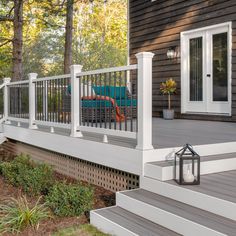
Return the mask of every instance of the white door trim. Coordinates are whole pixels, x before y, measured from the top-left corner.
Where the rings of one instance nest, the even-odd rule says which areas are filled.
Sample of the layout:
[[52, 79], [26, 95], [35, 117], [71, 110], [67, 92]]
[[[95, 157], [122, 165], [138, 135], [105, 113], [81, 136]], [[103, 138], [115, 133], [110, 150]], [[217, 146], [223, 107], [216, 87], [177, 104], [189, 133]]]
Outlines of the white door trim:
[[[181, 113], [186, 113], [188, 112], [187, 105], [188, 100], [189, 102], [189, 97], [185, 97], [188, 96], [188, 81], [187, 83], [188, 77], [189, 65], [188, 60], [189, 52], [189, 48], [185, 45], [188, 45], [188, 40], [190, 35], [200, 35], [202, 31], [203, 32], [208, 30], [208, 31], [221, 28], [226, 28], [227, 26], [228, 38], [228, 99], [229, 99], [228, 103], [230, 108], [228, 113], [227, 114], [222, 114], [228, 116], [231, 116], [232, 108], [232, 22], [225, 22], [227, 23], [218, 24], [214, 25], [187, 31], [183, 32], [181, 32]], [[212, 114], [214, 113], [210, 113], [204, 112], [204, 108], [200, 113]], [[205, 92], [203, 92], [203, 96], [207, 96]], [[221, 114], [217, 114], [215, 112], [214, 115], [223, 115]], [[204, 74], [209, 73], [207, 72], [203, 72]]]

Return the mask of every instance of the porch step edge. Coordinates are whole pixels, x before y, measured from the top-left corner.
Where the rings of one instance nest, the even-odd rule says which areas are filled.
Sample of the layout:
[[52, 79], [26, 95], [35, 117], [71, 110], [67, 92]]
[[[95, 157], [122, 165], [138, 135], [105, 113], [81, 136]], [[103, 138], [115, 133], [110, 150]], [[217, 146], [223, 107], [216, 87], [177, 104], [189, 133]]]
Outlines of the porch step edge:
[[[223, 157], [220, 159], [221, 158], [205, 160], [201, 161], [201, 175], [211, 174], [226, 171], [236, 170], [236, 153], [230, 153], [232, 154], [218, 155]], [[172, 162], [170, 162], [166, 161], [166, 163], [162, 161], [163, 162], [151, 162], [145, 163], [144, 168], [144, 176], [163, 181], [174, 179], [174, 166]], [[202, 159], [204, 158], [203, 156]]]
[[97, 228], [103, 232], [113, 235], [120, 236], [159, 236], [178, 236], [180, 235], [172, 231], [145, 219], [117, 206], [105, 208], [93, 211], [91, 211], [90, 216], [90, 223]]
[[216, 236], [221, 236], [225, 235], [232, 236], [234, 235], [236, 229], [234, 221], [216, 215], [174, 200], [141, 189], [124, 192], [117, 193], [117, 205], [135, 214], [143, 217], [155, 223], [172, 230], [182, 235], [186, 235], [197, 236], [201, 235]]
[[212, 196], [185, 188], [181, 188], [177, 185], [174, 185], [167, 182], [158, 181], [158, 180], [146, 177], [140, 177], [140, 188], [147, 190], [174, 200], [179, 201], [184, 203], [212, 213], [236, 221], [236, 203]]

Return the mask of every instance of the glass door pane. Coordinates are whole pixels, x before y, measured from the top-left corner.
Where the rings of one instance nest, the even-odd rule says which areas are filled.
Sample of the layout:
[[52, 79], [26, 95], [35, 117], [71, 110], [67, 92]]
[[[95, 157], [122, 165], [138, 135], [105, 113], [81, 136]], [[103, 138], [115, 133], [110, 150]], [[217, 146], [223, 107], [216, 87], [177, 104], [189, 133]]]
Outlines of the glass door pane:
[[217, 34], [213, 35], [213, 46], [212, 44], [213, 50], [213, 59], [212, 63], [213, 71], [213, 101], [228, 101], [228, 49], [227, 51], [228, 45], [228, 40], [227, 33], [219, 33], [221, 34]]
[[189, 70], [190, 76], [189, 74], [190, 97], [190, 101], [203, 101], [203, 41], [202, 37], [197, 37], [199, 38], [194, 38], [190, 39], [189, 44], [190, 72]]

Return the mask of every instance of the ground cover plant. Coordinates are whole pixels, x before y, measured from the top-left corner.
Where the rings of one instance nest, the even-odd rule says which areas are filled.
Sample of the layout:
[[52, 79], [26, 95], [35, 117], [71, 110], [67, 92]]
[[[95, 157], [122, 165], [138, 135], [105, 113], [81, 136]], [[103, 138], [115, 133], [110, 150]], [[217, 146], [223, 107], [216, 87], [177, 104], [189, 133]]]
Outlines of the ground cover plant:
[[40, 222], [41, 221], [50, 217], [50, 212], [48, 208], [45, 203], [43, 204], [39, 203], [41, 198], [38, 198], [37, 202], [34, 204], [30, 204], [25, 196], [24, 196], [17, 199], [13, 198], [11, 198], [4, 203], [0, 205], [0, 234], [8, 232], [13, 233], [18, 233], [27, 227], [30, 226], [34, 227], [36, 230], [39, 226]]
[[53, 172], [52, 168], [48, 165], [44, 164], [36, 164], [35, 162], [31, 161], [29, 156], [21, 154], [21, 155], [17, 156], [13, 161], [9, 162], [2, 162], [0, 165], [0, 171], [3, 177], [10, 183], [15, 186], [20, 186], [25, 193], [32, 195], [37, 195], [48, 192], [49, 188], [53, 185]]
[[48, 205], [53, 211], [55, 215], [62, 216], [80, 216], [82, 213], [87, 212], [92, 209], [93, 197], [93, 189], [90, 187], [86, 187], [79, 184], [69, 184], [63, 183], [57, 182], [59, 183], [54, 184], [46, 197], [46, 201]]
[[95, 228], [92, 226], [88, 224], [87, 224], [80, 226], [76, 227], [72, 227], [66, 228], [57, 232], [56, 232], [51, 236], [108, 236], [108, 234], [105, 234], [99, 231]]
[[63, 229], [75, 232], [81, 232], [81, 235], [88, 236], [102, 236], [104, 235], [92, 227], [88, 226], [84, 228], [80, 225], [89, 224], [88, 213], [90, 209], [95, 209], [110, 206], [114, 204], [114, 194], [100, 187], [94, 186], [84, 182], [78, 182], [77, 180], [66, 177], [53, 171], [51, 167], [45, 164], [39, 164], [31, 160], [29, 156], [23, 155], [19, 155], [15, 159], [8, 161], [0, 161], [0, 184], [1, 188], [0, 195], [0, 224], [0, 232], [6, 232], [2, 235], [6, 236], [15, 235], [11, 232], [19, 232], [18, 236], [32, 235], [36, 236], [41, 235], [51, 235], [55, 232], [64, 232]]

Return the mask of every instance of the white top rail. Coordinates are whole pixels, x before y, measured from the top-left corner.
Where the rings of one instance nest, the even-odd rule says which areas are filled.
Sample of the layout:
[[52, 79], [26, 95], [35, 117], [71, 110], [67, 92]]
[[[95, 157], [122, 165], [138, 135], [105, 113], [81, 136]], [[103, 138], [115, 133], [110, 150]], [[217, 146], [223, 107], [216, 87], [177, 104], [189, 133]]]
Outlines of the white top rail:
[[16, 81], [8, 83], [7, 86], [16, 85], [24, 84], [28, 84], [29, 82], [29, 80], [22, 80], [20, 81]]
[[0, 89], [1, 89], [7, 84], [4, 83], [0, 85]]
[[45, 81], [54, 80], [66, 78], [70, 78], [71, 77], [70, 74], [66, 74], [62, 75], [48, 77], [45, 77], [41, 78], [33, 79], [33, 82], [38, 82]]
[[137, 64], [132, 65], [119, 67], [108, 68], [104, 69], [100, 69], [91, 71], [87, 71], [79, 73], [76, 74], [77, 77], [91, 75], [107, 73], [116, 72], [127, 71], [134, 70], [138, 68]]

